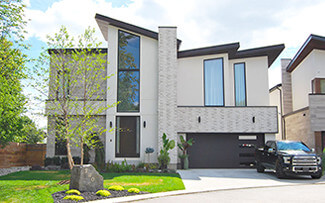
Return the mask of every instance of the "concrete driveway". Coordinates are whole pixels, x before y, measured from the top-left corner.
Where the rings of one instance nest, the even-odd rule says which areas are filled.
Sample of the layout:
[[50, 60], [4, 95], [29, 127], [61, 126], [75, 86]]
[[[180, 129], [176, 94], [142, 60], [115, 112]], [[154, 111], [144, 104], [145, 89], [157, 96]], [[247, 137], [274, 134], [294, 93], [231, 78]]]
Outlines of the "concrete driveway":
[[290, 177], [286, 179], [277, 179], [273, 171], [267, 171], [264, 173], [257, 173], [255, 169], [192, 169], [188, 170], [177, 170], [181, 176], [185, 186], [187, 192], [197, 192], [228, 189], [259, 187], [277, 186], [299, 184], [325, 183], [325, 179], [324, 175], [320, 180], [313, 179], [309, 176], [298, 176]]

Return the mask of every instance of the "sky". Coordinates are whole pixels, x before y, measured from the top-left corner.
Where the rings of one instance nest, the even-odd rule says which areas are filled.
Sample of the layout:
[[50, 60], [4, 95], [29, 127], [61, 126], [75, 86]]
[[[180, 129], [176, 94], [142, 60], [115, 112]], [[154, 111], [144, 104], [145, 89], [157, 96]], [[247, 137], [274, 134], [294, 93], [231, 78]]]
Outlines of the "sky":
[[[61, 25], [66, 26], [69, 32], [75, 36], [82, 33], [89, 26], [95, 28], [97, 38], [104, 43], [102, 47], [107, 46], [94, 18], [97, 13], [158, 32], [158, 26], [177, 26], [177, 37], [183, 41], [179, 50], [237, 42], [240, 42], [240, 50], [284, 43], [286, 48], [269, 69], [269, 88], [281, 82], [280, 58], [293, 58], [310, 34], [325, 36], [325, 0], [200, 0], [23, 0], [27, 7], [25, 13], [26, 17], [29, 21], [26, 29], [28, 33], [26, 37], [28, 43], [33, 45], [28, 53], [31, 57], [36, 58], [46, 44], [46, 35], [58, 32]], [[36, 116], [33, 112], [29, 112], [40, 128], [46, 126], [46, 119]]]

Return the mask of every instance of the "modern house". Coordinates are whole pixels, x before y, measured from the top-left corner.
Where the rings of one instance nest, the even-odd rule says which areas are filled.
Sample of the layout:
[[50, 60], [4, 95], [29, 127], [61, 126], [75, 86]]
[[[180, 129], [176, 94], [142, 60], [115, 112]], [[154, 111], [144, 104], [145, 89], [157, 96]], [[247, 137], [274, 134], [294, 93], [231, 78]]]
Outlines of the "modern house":
[[281, 110], [282, 118], [280, 123], [282, 123], [282, 139], [295, 140], [300, 140], [304, 142], [309, 146], [316, 149], [316, 152], [321, 153], [325, 146], [325, 65], [325, 37], [314, 35], [310, 35], [294, 57], [293, 59], [281, 59], [282, 73], [282, 85], [275, 87], [270, 90], [270, 97], [273, 102], [278, 103]]
[[[274, 139], [274, 134], [278, 132], [277, 107], [269, 105], [268, 82], [268, 69], [284, 48], [284, 44], [243, 50], [239, 50], [239, 43], [235, 43], [185, 50], [180, 50], [181, 40], [177, 39], [177, 27], [161, 26], [158, 32], [152, 31], [105, 16], [96, 14], [95, 18], [102, 33], [108, 45], [107, 52], [107, 75], [114, 75], [107, 80], [106, 104], [121, 102], [115, 107], [109, 108], [104, 116], [106, 122], [105, 126], [108, 130], [104, 136], [106, 161], [119, 162], [125, 160], [129, 163], [147, 162], [145, 151], [147, 147], [155, 148], [150, 160], [157, 163], [157, 157], [162, 145], [162, 136], [165, 132], [169, 138], [178, 141], [180, 135], [195, 139], [195, 144], [188, 150], [190, 168], [233, 168], [249, 166], [254, 163], [254, 146], [263, 144], [267, 139]], [[170, 153], [171, 160], [169, 168], [176, 168], [179, 160], [176, 146]], [[55, 156], [53, 151], [46, 155]]]

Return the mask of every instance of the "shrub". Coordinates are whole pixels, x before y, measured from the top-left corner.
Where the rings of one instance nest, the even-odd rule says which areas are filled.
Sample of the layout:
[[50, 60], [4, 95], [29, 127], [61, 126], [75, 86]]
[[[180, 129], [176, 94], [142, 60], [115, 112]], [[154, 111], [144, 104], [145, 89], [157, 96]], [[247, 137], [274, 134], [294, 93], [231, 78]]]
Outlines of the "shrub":
[[105, 190], [100, 190], [96, 192], [96, 196], [97, 195], [105, 197], [112, 195], [111, 194], [109, 191]]
[[117, 185], [113, 185], [115, 186], [111, 186], [108, 188], [109, 190], [120, 191], [124, 190], [124, 187]]
[[137, 169], [141, 168], [139, 169], [143, 169], [145, 167], [145, 163], [141, 162], [136, 166]]
[[81, 162], [81, 158], [77, 156], [74, 156], [73, 158], [74, 164], [80, 164]]
[[64, 193], [69, 194], [73, 194], [80, 195], [81, 194], [78, 190], [74, 189], [72, 189], [67, 191]]
[[69, 169], [68, 158], [66, 157], [62, 157], [61, 160], [61, 169]]
[[53, 165], [53, 158], [49, 157], [47, 157], [46, 159], [45, 157], [44, 164], [45, 166], [52, 165]]
[[135, 166], [133, 165], [127, 164], [126, 160], [125, 160], [120, 164], [118, 163], [108, 162], [106, 165], [105, 171], [108, 172], [130, 172], [135, 170]]
[[61, 164], [61, 158], [59, 157], [53, 157], [53, 164], [57, 166], [60, 166]]
[[169, 150], [173, 149], [175, 146], [175, 142], [176, 141], [167, 139], [167, 137], [165, 133], [164, 133], [162, 137], [163, 144], [162, 148], [158, 157], [158, 161], [161, 169], [166, 169], [168, 164], [169, 164], [170, 160], [169, 154]]
[[135, 188], [132, 188], [128, 189], [128, 192], [131, 193], [138, 193], [141, 191], [139, 189]]
[[81, 196], [75, 195], [67, 195], [67, 196], [62, 199], [64, 199], [68, 200], [79, 201], [85, 199]]

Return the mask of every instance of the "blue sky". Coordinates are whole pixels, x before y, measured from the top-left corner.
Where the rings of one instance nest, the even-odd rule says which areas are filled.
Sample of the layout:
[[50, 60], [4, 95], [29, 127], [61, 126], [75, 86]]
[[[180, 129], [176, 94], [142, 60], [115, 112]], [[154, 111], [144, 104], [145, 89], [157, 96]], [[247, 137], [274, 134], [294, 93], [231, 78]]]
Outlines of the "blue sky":
[[[181, 50], [200, 47], [236, 42], [240, 42], [240, 49], [244, 49], [284, 43], [286, 48], [269, 70], [269, 86], [271, 87], [281, 82], [280, 69], [280, 58], [293, 58], [296, 52], [311, 33], [325, 36], [325, 28], [324, 24], [325, 14], [325, 1], [321, 0], [274, 0], [270, 1], [252, 0], [220, 0], [216, 1], [210, 0], [87, 0], [23, 0], [27, 4], [26, 17], [30, 20], [26, 28], [28, 32], [27, 39], [32, 46], [28, 54], [36, 59], [46, 42], [46, 35], [57, 32], [61, 25], [65, 25], [70, 33], [76, 36], [84, 31], [88, 26], [95, 27], [97, 38], [103, 42], [103, 47], [107, 46], [93, 17], [98, 13], [152, 30], [157, 31], [159, 26], [168, 25], [177, 27], [178, 38], [182, 40]], [[40, 126], [46, 125], [44, 120]]]

